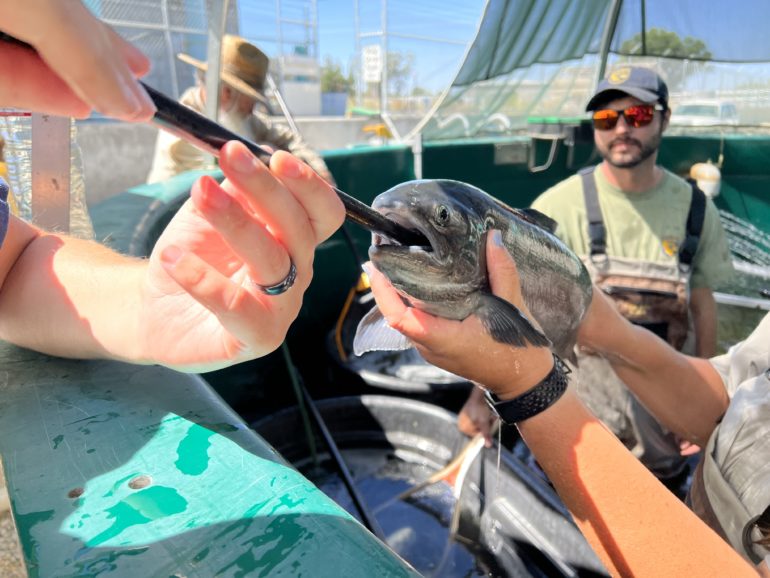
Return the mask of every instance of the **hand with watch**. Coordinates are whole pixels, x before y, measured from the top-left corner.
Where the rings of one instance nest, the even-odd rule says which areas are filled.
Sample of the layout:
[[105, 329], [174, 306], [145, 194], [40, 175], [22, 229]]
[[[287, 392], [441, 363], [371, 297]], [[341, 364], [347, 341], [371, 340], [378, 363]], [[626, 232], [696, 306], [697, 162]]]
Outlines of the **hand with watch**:
[[[486, 390], [488, 403], [506, 424], [516, 423], [532, 417], [553, 405], [568, 388], [567, 367], [545, 347], [515, 347], [497, 342], [486, 332], [477, 318], [472, 315], [461, 322], [436, 317], [406, 305], [382, 274], [372, 268], [370, 275], [374, 294], [380, 308], [390, 325], [411, 339], [423, 357], [431, 363], [479, 384]], [[487, 249], [491, 286], [494, 294], [514, 304], [535, 323], [522, 298], [516, 266], [499, 239], [499, 231], [490, 233]]]
[[[515, 423], [521, 436], [548, 477], [577, 524], [612, 576], [749, 576], [753, 570], [747, 563], [656, 479], [583, 404], [571, 387], [561, 362], [545, 347], [514, 347], [493, 341], [474, 315], [462, 321], [441, 319], [408, 306], [381, 273], [371, 270], [370, 277], [373, 293], [381, 311], [391, 326], [406, 335], [429, 362], [477, 383], [488, 391], [494, 409], [506, 423]], [[486, 255], [492, 292], [518, 307], [526, 315], [530, 315], [522, 300], [515, 263], [494, 233], [489, 235]], [[611, 319], [610, 315], [597, 315], [605, 303], [599, 300], [589, 313], [594, 328], [587, 327], [582, 335], [589, 346], [598, 346], [605, 338], [592, 340], [600, 331], [601, 319]]]

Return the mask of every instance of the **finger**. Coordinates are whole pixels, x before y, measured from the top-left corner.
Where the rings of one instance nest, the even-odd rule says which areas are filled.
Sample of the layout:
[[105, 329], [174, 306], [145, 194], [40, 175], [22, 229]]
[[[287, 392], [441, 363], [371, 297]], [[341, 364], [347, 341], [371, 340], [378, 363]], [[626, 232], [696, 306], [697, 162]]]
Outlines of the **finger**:
[[306, 212], [314, 233], [317, 244], [331, 236], [341, 225], [345, 217], [345, 212], [343, 204], [337, 195], [324, 180], [307, 165], [295, 157], [283, 151], [279, 151], [272, 156], [270, 164], [271, 169], [287, 186]]
[[51, 28], [47, 36], [34, 45], [42, 57], [74, 91], [78, 96], [102, 114], [129, 121], [149, 120], [156, 109], [149, 97], [139, 85], [124, 56], [125, 42], [118, 42], [116, 33], [88, 12], [86, 8], [78, 3], [72, 3], [73, 9], [60, 13], [61, 20], [58, 25]]
[[0, 48], [0, 78], [13, 78], [13, 82], [0, 82], [0, 106], [64, 116], [70, 116], [76, 118], [87, 118], [92, 108], [76, 95], [62, 79], [53, 72], [50, 68], [34, 51], [18, 46], [8, 44]]
[[[191, 198], [197, 210], [217, 231], [225, 242], [248, 267], [250, 280], [255, 283], [266, 286], [274, 285], [285, 279], [291, 265], [291, 259], [285, 248], [267, 231], [262, 223], [258, 221], [234, 198], [211, 177], [203, 175], [191, 188]], [[301, 293], [309, 283], [306, 274], [298, 277], [296, 283]]]
[[[295, 318], [299, 311], [301, 299], [285, 299], [277, 300], [271, 297], [253, 295], [247, 289], [236, 284], [194, 254], [185, 252], [176, 246], [170, 245], [161, 251], [160, 260], [163, 268], [176, 283], [202, 305], [216, 316], [222, 324], [236, 339], [231, 345], [234, 350], [227, 353], [235, 355], [250, 346], [250, 356], [263, 355], [272, 351], [281, 344], [289, 323]], [[259, 320], [258, 327], [254, 322], [255, 318]]]
[[488, 235], [486, 247], [487, 266], [491, 288], [494, 294], [518, 306], [522, 303], [520, 287], [520, 280], [515, 262], [503, 244], [500, 231], [492, 230]]
[[220, 156], [220, 165], [228, 179], [223, 186], [233, 196], [244, 202], [246, 206], [256, 213], [256, 217], [263, 223], [274, 237], [286, 248], [297, 267], [307, 267], [312, 261], [316, 240], [306, 211], [288, 189], [240, 142], [232, 141], [225, 145]]
[[135, 77], [139, 78], [145, 75], [150, 71], [151, 63], [148, 57], [130, 42], [124, 39], [112, 29], [107, 28], [112, 37], [112, 42], [118, 49], [124, 60]]

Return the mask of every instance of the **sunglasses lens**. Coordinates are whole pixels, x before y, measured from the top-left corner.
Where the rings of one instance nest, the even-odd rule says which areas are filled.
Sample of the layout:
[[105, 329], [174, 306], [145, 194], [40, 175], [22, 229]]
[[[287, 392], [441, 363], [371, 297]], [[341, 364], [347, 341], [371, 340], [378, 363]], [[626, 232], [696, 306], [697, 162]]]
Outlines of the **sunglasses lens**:
[[603, 110], [598, 110], [593, 113], [593, 126], [598, 130], [608, 130], [614, 128], [617, 123], [620, 114], [617, 111], [609, 109], [605, 109]]
[[642, 106], [633, 106], [628, 108], [623, 111], [624, 116], [629, 125], [635, 128], [639, 128], [648, 125], [652, 121], [654, 114], [654, 107], [650, 105], [644, 105]]

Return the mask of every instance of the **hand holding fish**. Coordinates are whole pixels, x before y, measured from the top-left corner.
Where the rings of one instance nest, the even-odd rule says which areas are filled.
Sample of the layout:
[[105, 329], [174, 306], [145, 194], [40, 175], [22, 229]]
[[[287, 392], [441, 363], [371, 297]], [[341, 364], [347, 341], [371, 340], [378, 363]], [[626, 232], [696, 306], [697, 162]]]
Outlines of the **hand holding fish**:
[[[529, 346], [519, 347], [502, 343], [494, 339], [477, 316], [470, 316], [460, 321], [437, 317], [406, 304], [384, 275], [368, 266], [373, 293], [378, 305], [389, 325], [403, 334], [412, 342], [427, 361], [444, 369], [480, 384], [494, 392], [502, 399], [510, 399], [519, 395], [541, 381], [553, 367], [553, 358], [549, 348]], [[500, 240], [500, 233], [496, 231], [487, 237], [486, 256], [492, 293], [514, 305], [529, 319], [533, 319], [522, 298], [519, 276], [515, 263]]]
[[80, 2], [52, 0], [3, 0], [0, 4], [0, 30], [32, 46], [34, 50], [8, 42], [0, 42], [0, 75], [7, 81], [0, 84], [0, 101], [6, 106], [84, 119], [94, 110], [111, 117], [129, 121], [147, 121], [155, 112], [154, 105], [136, 79], [149, 71], [150, 62], [142, 53], [96, 17]]
[[[301, 307], [303, 293], [310, 283], [315, 247], [333, 233], [345, 219], [343, 206], [331, 188], [308, 167], [288, 153], [278, 152], [272, 157], [270, 171], [240, 143], [230, 142], [223, 148], [220, 162], [227, 179], [220, 187], [212, 178], [200, 178], [191, 192], [191, 198], [179, 211], [159, 239], [149, 260], [140, 309], [139, 342], [148, 349], [139, 357], [158, 360], [165, 365], [192, 371], [206, 371], [269, 353], [279, 346]], [[280, 283], [295, 269], [296, 275], [292, 286], [283, 293], [284, 286], [266, 294], [264, 288]]]

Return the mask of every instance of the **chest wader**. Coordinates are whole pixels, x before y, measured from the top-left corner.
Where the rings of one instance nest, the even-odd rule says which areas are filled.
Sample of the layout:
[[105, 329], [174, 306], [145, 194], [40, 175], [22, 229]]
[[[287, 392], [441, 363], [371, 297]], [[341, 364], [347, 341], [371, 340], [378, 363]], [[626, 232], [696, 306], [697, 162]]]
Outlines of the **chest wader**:
[[608, 294], [624, 316], [633, 323], [651, 330], [678, 350], [684, 345], [689, 330], [689, 283], [693, 260], [697, 250], [705, 218], [706, 196], [691, 180], [693, 194], [687, 218], [685, 240], [679, 245], [677, 263], [662, 263], [610, 256], [606, 252], [606, 229], [602, 216], [594, 174], [595, 167], [588, 167], [580, 171], [587, 214], [590, 248], [589, 255], [583, 259], [595, 284]]

